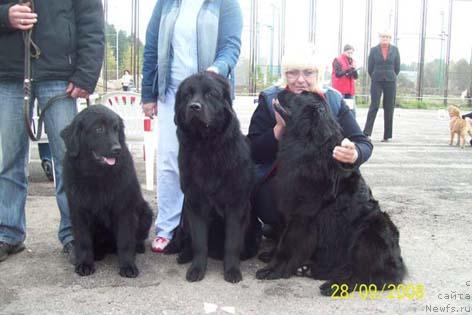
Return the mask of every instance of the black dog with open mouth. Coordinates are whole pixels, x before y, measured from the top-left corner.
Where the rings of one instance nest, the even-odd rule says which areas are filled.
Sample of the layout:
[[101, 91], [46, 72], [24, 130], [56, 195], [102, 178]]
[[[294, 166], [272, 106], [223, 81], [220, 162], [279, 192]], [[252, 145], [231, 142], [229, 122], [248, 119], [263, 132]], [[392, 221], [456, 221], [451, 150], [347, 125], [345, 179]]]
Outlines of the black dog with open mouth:
[[286, 122], [286, 130], [279, 143], [279, 149], [277, 157], [277, 172], [275, 176], [277, 191], [276, 197], [279, 210], [285, 216], [285, 228], [272, 258], [267, 267], [259, 270], [255, 276], [259, 279], [270, 279], [287, 278], [294, 274], [301, 265], [309, 266], [311, 278], [327, 280], [320, 288], [323, 295], [341, 294], [335, 286], [347, 285], [347, 291], [358, 290], [361, 285], [375, 285], [380, 289], [390, 290], [394, 285], [401, 283], [406, 273], [399, 245], [399, 232], [387, 213], [381, 211], [379, 204], [373, 197], [370, 189], [357, 168], [337, 162], [332, 155], [334, 147], [340, 144], [343, 138], [340, 126], [332, 116], [328, 104], [319, 94], [304, 92], [298, 95], [286, 91], [279, 94], [280, 102], [275, 108]]
[[139, 272], [135, 264], [135, 252], [144, 253], [144, 241], [147, 237], [152, 221], [152, 212], [148, 204], [143, 198], [131, 155], [125, 143], [124, 127], [122, 119], [111, 110], [101, 105], [94, 105], [84, 110], [77, 115], [69, 126], [60, 133], [66, 145], [66, 151], [63, 167], [64, 189], [67, 195], [70, 211], [74, 238], [77, 263], [75, 269], [78, 274], [82, 276], [90, 275], [95, 271], [94, 260], [99, 260], [109, 253], [118, 253], [120, 275], [126, 277], [136, 277]]
[[[224, 280], [233, 283], [241, 281], [240, 260], [255, 256], [258, 250], [261, 236], [258, 229], [257, 219], [250, 210], [250, 197], [255, 182], [249, 144], [241, 132], [239, 122], [233, 109], [229, 83], [222, 76], [211, 73], [202, 73], [191, 76], [182, 82], [176, 95], [175, 110], [175, 120], [179, 145], [179, 166], [182, 190], [184, 194], [184, 204], [182, 222], [169, 246], [180, 251], [178, 262], [183, 264], [192, 260], [186, 276], [188, 281], [198, 281], [204, 278], [207, 265], [207, 256], [224, 260]], [[180, 238], [182, 244], [176, 244]]]

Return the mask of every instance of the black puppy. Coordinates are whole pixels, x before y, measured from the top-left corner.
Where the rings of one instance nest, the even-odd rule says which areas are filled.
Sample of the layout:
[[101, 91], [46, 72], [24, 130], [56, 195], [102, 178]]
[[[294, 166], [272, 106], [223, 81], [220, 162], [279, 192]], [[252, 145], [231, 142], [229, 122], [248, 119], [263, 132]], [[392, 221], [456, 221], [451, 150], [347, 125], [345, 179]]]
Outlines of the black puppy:
[[144, 253], [144, 241], [148, 235], [152, 219], [152, 212], [147, 202], [143, 199], [132, 158], [125, 142], [124, 127], [122, 119], [111, 110], [101, 105], [94, 105], [84, 110], [77, 115], [69, 126], [61, 132], [61, 136], [64, 140], [67, 150], [65, 155], [63, 167], [64, 188], [69, 202], [77, 262], [75, 270], [81, 276], [91, 275], [95, 270], [93, 260], [100, 260], [108, 253], [118, 252], [120, 275], [126, 277], [136, 277], [139, 273], [135, 263], [136, 252]]
[[278, 190], [278, 207], [285, 217], [285, 228], [274, 254], [268, 266], [258, 271], [256, 275], [257, 279], [268, 279], [287, 278], [294, 274], [300, 265], [309, 265], [312, 278], [328, 280], [320, 288], [323, 295], [340, 294], [339, 286], [346, 284], [349, 292], [363, 284], [375, 284], [379, 290], [390, 289], [389, 285], [394, 285], [401, 282], [406, 272], [399, 248], [399, 232], [386, 213], [382, 212], [358, 169], [338, 162], [332, 156], [334, 147], [340, 144], [343, 137], [340, 126], [331, 115], [328, 105], [318, 94], [305, 92], [300, 95], [286, 92], [281, 94], [280, 103], [276, 108], [286, 122], [286, 130], [279, 144], [276, 179]]
[[217, 258], [224, 257], [224, 277], [226, 281], [234, 283], [241, 281], [240, 258], [253, 257], [257, 253], [260, 237], [257, 233], [254, 220], [250, 213], [250, 196], [255, 182], [249, 146], [241, 132], [239, 122], [232, 108], [232, 102], [229, 85], [223, 77], [209, 72], [191, 76], [182, 82], [176, 94], [175, 111], [175, 120], [180, 147], [178, 156], [182, 191], [184, 195], [183, 224], [180, 232], [186, 236], [178, 262], [183, 263], [192, 260], [186, 276], [188, 281], [198, 281], [203, 279], [206, 271], [208, 255]]

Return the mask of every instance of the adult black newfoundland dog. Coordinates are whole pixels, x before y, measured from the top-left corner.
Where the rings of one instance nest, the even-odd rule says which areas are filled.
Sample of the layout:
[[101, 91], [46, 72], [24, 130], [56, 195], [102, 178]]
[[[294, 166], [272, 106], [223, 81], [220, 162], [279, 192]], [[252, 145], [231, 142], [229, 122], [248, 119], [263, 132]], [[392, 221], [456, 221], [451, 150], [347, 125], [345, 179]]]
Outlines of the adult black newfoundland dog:
[[120, 275], [126, 277], [136, 277], [139, 273], [135, 263], [136, 252], [144, 253], [144, 241], [148, 235], [152, 219], [152, 212], [149, 206], [142, 196], [131, 155], [125, 143], [124, 127], [122, 119], [111, 110], [101, 105], [94, 105], [84, 110], [77, 115], [70, 125], [60, 132], [66, 146], [66, 151], [63, 167], [64, 188], [67, 194], [75, 243], [76, 262], [75, 271], [83, 277], [91, 274], [95, 271], [94, 260], [101, 260], [106, 254], [117, 252], [119, 261]]
[[285, 228], [272, 258], [267, 267], [259, 270], [255, 276], [259, 279], [273, 279], [290, 277], [302, 265], [309, 265], [312, 278], [327, 280], [320, 288], [323, 295], [340, 294], [339, 285], [347, 285], [350, 292], [362, 285], [375, 284], [379, 291], [401, 282], [406, 272], [399, 246], [399, 232], [386, 213], [382, 212], [377, 201], [373, 197], [370, 189], [357, 169], [353, 169], [334, 160], [332, 156], [333, 148], [340, 143], [343, 138], [341, 128], [329, 112], [329, 107], [319, 95], [307, 92], [298, 95], [288, 92], [282, 95], [284, 107], [277, 105], [276, 109], [286, 121], [286, 130], [279, 144], [276, 179], [278, 190], [278, 208], [285, 216]]
[[179, 252], [178, 263], [193, 261], [187, 272], [186, 279], [191, 282], [203, 279], [207, 265], [207, 256], [224, 260], [224, 280], [233, 283], [241, 281], [240, 260], [257, 255], [260, 238], [257, 227], [257, 220], [250, 211], [250, 196], [255, 183], [249, 145], [241, 132], [239, 122], [232, 107], [232, 100], [228, 83], [222, 76], [207, 72], [194, 75], [183, 81], [176, 94], [175, 111], [175, 122], [177, 126], [177, 134], [180, 146], [178, 158], [182, 190], [185, 196], [182, 223], [170, 246], [174, 247], [178, 239], [181, 244], [177, 245]]

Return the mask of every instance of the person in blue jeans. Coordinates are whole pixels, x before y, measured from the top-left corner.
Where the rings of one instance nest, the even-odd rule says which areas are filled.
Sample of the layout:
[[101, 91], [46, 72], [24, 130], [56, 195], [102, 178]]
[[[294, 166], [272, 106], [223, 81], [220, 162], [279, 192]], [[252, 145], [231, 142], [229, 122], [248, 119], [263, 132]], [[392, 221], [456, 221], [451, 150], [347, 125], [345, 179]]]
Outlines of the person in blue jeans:
[[24, 47], [22, 36], [22, 31], [34, 28], [32, 39], [36, 45], [31, 48], [34, 52], [31, 64], [32, 80], [30, 114], [34, 100], [38, 101], [39, 107], [43, 108], [52, 97], [67, 93], [71, 96], [56, 102], [45, 113], [45, 125], [55, 166], [56, 196], [61, 218], [59, 226], [58, 237], [70, 262], [75, 263], [73, 240], [68, 204], [62, 181], [62, 160], [66, 149], [59, 135], [60, 131], [71, 122], [77, 111], [75, 98], [80, 97], [86, 98], [94, 89], [100, 73], [104, 49], [104, 28], [102, 4], [100, 0], [85, 0], [81, 1], [65, 0], [34, 0], [34, 7], [31, 3], [19, 5], [18, 1], [9, 0], [0, 2], [0, 238], [0, 261], [5, 260], [10, 255], [23, 250], [26, 233], [25, 207], [28, 185], [26, 170], [29, 146], [29, 140], [25, 129], [23, 107]]
[[156, 237], [152, 240], [151, 248], [155, 253], [163, 252], [173, 236], [173, 232], [179, 223], [182, 209], [183, 197], [180, 186], [177, 157], [179, 144], [176, 135], [176, 127], [174, 123], [174, 113], [175, 93], [180, 83], [190, 75], [203, 71], [212, 71], [230, 79], [234, 88], [234, 69], [240, 54], [242, 23], [242, 13], [237, 0], [158, 0], [155, 7], [147, 29], [143, 65], [142, 96], [143, 110], [146, 115], [151, 117], [157, 113], [158, 125], [157, 194], [158, 212], [156, 223]]

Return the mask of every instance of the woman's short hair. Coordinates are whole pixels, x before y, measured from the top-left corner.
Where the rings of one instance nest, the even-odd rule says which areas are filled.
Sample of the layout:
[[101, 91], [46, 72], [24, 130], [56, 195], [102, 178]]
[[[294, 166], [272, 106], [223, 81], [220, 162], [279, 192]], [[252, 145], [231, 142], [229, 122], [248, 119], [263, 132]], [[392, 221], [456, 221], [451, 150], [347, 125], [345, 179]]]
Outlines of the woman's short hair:
[[282, 58], [281, 65], [281, 73], [282, 77], [277, 83], [278, 86], [285, 86], [287, 83], [286, 76], [286, 72], [291, 69], [314, 69], [317, 73], [317, 79], [315, 83], [315, 90], [319, 89], [318, 88], [318, 82], [321, 82], [322, 71], [323, 67], [321, 66], [317, 57], [315, 53], [314, 45], [311, 43], [305, 43], [303, 44], [297, 43], [286, 45], [284, 54]]
[[314, 46], [311, 44], [300, 44], [298, 45], [294, 45], [286, 46], [284, 54], [282, 58], [282, 69], [283, 73], [290, 69], [311, 69], [318, 70], [318, 66], [316, 62], [314, 50]]

